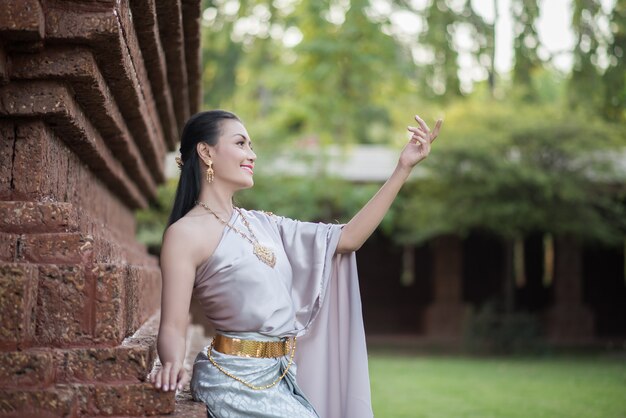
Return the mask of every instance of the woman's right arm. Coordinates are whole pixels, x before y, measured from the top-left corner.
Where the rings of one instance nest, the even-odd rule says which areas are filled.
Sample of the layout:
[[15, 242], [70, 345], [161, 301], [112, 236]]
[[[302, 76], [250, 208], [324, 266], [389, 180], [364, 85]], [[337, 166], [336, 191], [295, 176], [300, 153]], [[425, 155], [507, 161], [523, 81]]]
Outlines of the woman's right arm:
[[191, 295], [192, 295], [196, 267], [189, 249], [189, 235], [180, 224], [169, 228], [164, 235], [160, 261], [162, 277], [161, 308], [161, 316], [157, 342], [157, 348], [162, 367], [150, 379], [155, 388], [165, 391], [180, 389], [189, 381], [189, 375], [183, 366], [186, 349], [186, 335]]

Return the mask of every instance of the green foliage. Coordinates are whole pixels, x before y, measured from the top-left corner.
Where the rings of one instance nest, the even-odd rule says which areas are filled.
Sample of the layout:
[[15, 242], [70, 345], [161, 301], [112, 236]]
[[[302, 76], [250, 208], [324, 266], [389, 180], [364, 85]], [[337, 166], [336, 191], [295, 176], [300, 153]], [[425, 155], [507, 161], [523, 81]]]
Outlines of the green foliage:
[[[406, 141], [404, 129], [416, 112], [428, 121], [446, 115], [443, 130], [429, 158], [419, 165], [428, 172], [405, 186], [381, 227], [398, 243], [416, 243], [444, 233], [464, 234], [475, 228], [490, 230], [508, 239], [539, 230], [607, 241], [624, 239], [624, 173], [616, 173], [606, 159], [626, 148], [624, 121], [626, 96], [624, 62], [625, 0], [617, 0], [613, 11], [602, 10], [599, 0], [575, 1], [572, 25], [576, 36], [572, 74], [561, 74], [551, 69], [548, 60], [539, 58], [540, 44], [534, 27], [539, 12], [537, 0], [513, 0], [515, 65], [510, 74], [500, 74], [495, 95], [492, 80], [474, 83], [472, 94], [461, 95], [459, 54], [469, 54], [477, 65], [493, 74], [494, 22], [486, 22], [467, 1], [431, 0], [418, 10], [411, 1], [392, 0], [391, 10], [417, 15], [426, 25], [410, 40], [393, 32], [389, 15], [372, 13], [369, 0], [336, 1], [298, 0], [278, 2], [266, 0], [205, 0], [202, 37], [204, 107], [232, 109], [242, 117], [259, 153], [259, 166], [288, 151], [304, 162], [311, 156], [299, 151], [304, 143], [333, 144], [376, 143], [401, 148]], [[271, 211], [304, 220], [347, 221], [374, 193], [377, 185], [353, 185], [312, 172], [306, 177], [284, 178], [265, 173], [256, 174], [257, 186], [237, 196], [243, 206]], [[138, 213], [140, 241], [157, 246], [165, 226], [176, 184], [173, 180], [161, 188], [156, 208]], [[467, 33], [472, 41], [469, 51], [456, 50], [455, 33]], [[409, 53], [416, 47], [432, 52], [430, 61], [418, 62]], [[605, 72], [598, 62], [603, 52], [609, 61]], [[603, 18], [608, 24], [609, 32], [601, 30]]]
[[137, 237], [138, 241], [149, 247], [153, 253], [159, 253], [156, 249], [160, 248], [163, 233], [167, 224], [174, 200], [178, 179], [169, 180], [158, 188], [158, 200], [151, 207], [136, 212], [137, 230], [138, 230]]
[[622, 240], [626, 227], [623, 198], [608, 186], [624, 180], [624, 173], [618, 173], [610, 160], [613, 152], [623, 148], [624, 129], [596, 121], [579, 119], [570, 114], [560, 114], [549, 107], [518, 105], [514, 108], [495, 102], [491, 108], [484, 103], [465, 101], [457, 104], [446, 121], [448, 130], [424, 165], [429, 169], [429, 177], [408, 185], [403, 191], [395, 220], [402, 241], [420, 241], [445, 233], [465, 234], [474, 229], [488, 230], [506, 238], [523, 236], [534, 231], [545, 231], [557, 234], [570, 234], [584, 238], [612, 242]]
[[470, 352], [484, 354], [538, 354], [546, 349], [542, 341], [540, 329], [541, 321], [535, 314], [522, 312], [504, 312], [502, 308], [498, 306], [497, 302], [487, 302], [479, 309], [473, 309], [465, 326], [464, 333], [464, 346]]
[[607, 50], [609, 59], [609, 65], [603, 76], [604, 85], [606, 86], [605, 91], [604, 103], [602, 112], [608, 120], [625, 123], [626, 119], [626, 61], [625, 57], [626, 51], [626, 0], [617, 0], [615, 7], [610, 17], [612, 41], [610, 42]]
[[539, 16], [539, 5], [538, 0], [513, 0], [512, 5], [513, 16], [514, 46], [515, 65], [513, 69], [513, 78], [516, 84], [524, 90], [524, 99], [532, 99], [533, 90], [531, 87], [533, 73], [542, 66], [537, 54], [537, 50], [540, 45], [539, 38], [535, 26], [536, 21]]
[[301, 177], [268, 176], [255, 176], [256, 185], [252, 189], [240, 192], [237, 197], [237, 203], [245, 207], [272, 211], [280, 215], [306, 221], [316, 221], [334, 223], [346, 223], [371, 197], [380, 185], [354, 185], [347, 181], [335, 178], [323, 176]]

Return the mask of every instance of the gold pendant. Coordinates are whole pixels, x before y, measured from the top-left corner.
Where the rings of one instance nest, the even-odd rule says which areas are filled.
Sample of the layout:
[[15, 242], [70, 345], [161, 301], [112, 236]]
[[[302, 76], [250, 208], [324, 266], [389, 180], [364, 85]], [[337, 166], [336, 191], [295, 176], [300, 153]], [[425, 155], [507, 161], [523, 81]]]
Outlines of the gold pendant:
[[256, 243], [253, 250], [254, 254], [263, 262], [273, 268], [276, 263], [276, 258], [274, 252], [269, 248], [258, 243]]

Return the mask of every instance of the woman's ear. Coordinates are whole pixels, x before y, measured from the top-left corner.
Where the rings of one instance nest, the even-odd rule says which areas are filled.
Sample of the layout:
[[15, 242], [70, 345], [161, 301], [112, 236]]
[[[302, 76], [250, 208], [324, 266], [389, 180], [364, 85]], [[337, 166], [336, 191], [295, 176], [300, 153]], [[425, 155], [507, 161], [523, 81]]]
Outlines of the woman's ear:
[[201, 159], [206, 162], [207, 161], [211, 158], [212, 158], [212, 151], [210, 146], [204, 142], [200, 142], [196, 145], [196, 149]]

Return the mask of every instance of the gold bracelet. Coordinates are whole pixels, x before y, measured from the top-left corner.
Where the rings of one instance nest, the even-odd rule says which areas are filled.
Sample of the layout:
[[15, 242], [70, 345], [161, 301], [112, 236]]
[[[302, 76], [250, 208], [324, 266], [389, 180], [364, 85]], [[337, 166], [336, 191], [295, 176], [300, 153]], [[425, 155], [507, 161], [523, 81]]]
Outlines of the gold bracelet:
[[261, 386], [256, 386], [238, 377], [227, 371], [218, 364], [215, 361], [212, 357], [211, 351], [212, 351], [215, 340], [216, 338], [212, 339], [210, 346], [208, 348], [208, 358], [211, 363], [221, 372], [227, 376], [243, 384], [251, 389], [256, 390], [261, 390], [268, 389], [277, 385], [285, 376], [292, 365], [296, 347], [296, 336], [293, 339], [293, 344], [291, 345], [291, 349], [290, 358], [287, 366], [281, 375], [275, 380], [271, 383], [267, 385]]

